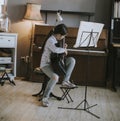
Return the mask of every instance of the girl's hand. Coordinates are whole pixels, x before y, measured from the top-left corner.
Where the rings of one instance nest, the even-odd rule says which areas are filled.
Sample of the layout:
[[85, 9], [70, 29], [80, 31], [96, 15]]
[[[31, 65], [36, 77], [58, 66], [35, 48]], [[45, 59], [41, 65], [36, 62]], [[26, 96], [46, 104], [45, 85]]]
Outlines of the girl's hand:
[[65, 42], [64, 47], [65, 48], [69, 47], [68, 46]]
[[68, 52], [66, 48], [65, 51], [65, 55], [68, 55]]

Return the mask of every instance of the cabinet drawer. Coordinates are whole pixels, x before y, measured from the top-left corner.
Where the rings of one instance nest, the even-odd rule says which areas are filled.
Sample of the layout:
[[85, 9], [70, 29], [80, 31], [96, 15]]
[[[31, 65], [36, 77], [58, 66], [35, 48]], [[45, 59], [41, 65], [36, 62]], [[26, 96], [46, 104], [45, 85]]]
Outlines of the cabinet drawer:
[[13, 36], [0, 36], [0, 47], [7, 47], [5, 48], [11, 47], [9, 48], [15, 47], [15, 37]]

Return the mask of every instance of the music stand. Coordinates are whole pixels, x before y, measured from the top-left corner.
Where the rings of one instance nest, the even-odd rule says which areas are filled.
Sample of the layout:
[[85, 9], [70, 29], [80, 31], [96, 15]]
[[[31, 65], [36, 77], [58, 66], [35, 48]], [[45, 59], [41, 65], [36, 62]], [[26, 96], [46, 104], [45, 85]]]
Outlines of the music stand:
[[[73, 46], [76, 47], [86, 47], [87, 52], [88, 50], [87, 67], [87, 73], [86, 77], [87, 77], [85, 81], [85, 94], [84, 98], [75, 108], [63, 107], [57, 107], [60, 109], [68, 109], [77, 110], [81, 110], [85, 111], [90, 114], [96, 117], [96, 118], [100, 118], [100, 117], [93, 113], [89, 111], [89, 109], [95, 107], [93, 106], [97, 106], [97, 104], [92, 105], [90, 106], [87, 100], [87, 86], [88, 76], [89, 60], [89, 47], [96, 47], [97, 42], [99, 38], [101, 32], [104, 25], [103, 24], [95, 23], [95, 24], [90, 22], [82, 22], [79, 28], [78, 34], [76, 42], [77, 43]], [[81, 28], [86, 26], [87, 24], [88, 26], [88, 29], [91, 29], [89, 32], [88, 30], [86, 31], [81, 29]], [[81, 104], [84, 104], [84, 108], [79, 108], [79, 106], [83, 105]], [[90, 28], [89, 27], [90, 25], [92, 27]], [[98, 27], [97, 29], [95, 28]], [[94, 26], [92, 25], [94, 24]], [[79, 42], [78, 40], [79, 38]]]

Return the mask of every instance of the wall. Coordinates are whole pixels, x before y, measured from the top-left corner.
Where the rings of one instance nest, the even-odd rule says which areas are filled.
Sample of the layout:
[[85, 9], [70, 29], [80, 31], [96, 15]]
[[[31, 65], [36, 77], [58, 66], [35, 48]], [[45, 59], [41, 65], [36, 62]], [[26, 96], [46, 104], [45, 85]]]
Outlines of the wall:
[[24, 21], [23, 19], [25, 12], [25, 8], [26, 10], [25, 6], [27, 2], [34, 2], [39, 4], [42, 2], [39, 0], [35, 0], [31, 1], [27, 0], [12, 0], [8, 1], [8, 8], [7, 6], [8, 15], [11, 21], [11, 32], [18, 33], [18, 39], [17, 56], [17, 76], [25, 76], [27, 68], [27, 64], [21, 60], [21, 57], [25, 57], [29, 55], [30, 42], [31, 38], [31, 31], [32, 33], [31, 28], [32, 30], [31, 22], [29, 21]]
[[105, 28], [109, 28], [110, 26], [111, 13], [112, 5], [111, 6], [112, 3], [111, 2], [113, 1], [109, 0], [97, 0], [96, 4], [95, 13], [95, 21], [100, 22], [105, 24]]
[[[40, 3], [42, 4], [42, 9], [46, 9], [51, 10], [56, 9], [54, 10], [60, 9], [64, 11], [74, 11], [89, 12], [95, 12], [95, 8], [96, 0], [44, 0]], [[89, 1], [89, 6], [88, 4]]]
[[[25, 12], [25, 6], [26, 2], [31, 2], [41, 4], [42, 9], [58, 10], [58, 9], [62, 10], [71, 11], [90, 12], [95, 12], [95, 16], [94, 17], [91, 21], [95, 21], [99, 22], [104, 23], [106, 28], [108, 28], [110, 23], [110, 19], [111, 11], [111, 0], [19, 0], [13, 1], [15, 0], [11, 0], [9, 1], [8, 2], [8, 13], [10, 18], [12, 22], [12, 23], [20, 21], [23, 17]], [[73, 15], [63, 15], [64, 20], [65, 18], [65, 23], [69, 25], [67, 26], [74, 26], [78, 27], [79, 25], [79, 21], [83, 19], [82, 17], [78, 15], [79, 16]], [[55, 23], [55, 19], [56, 15], [52, 14], [48, 15], [48, 24], [53, 24]], [[74, 18], [74, 23], [73, 21]]]
[[[12, 24], [11, 27], [12, 32], [14, 32], [18, 33], [18, 47], [17, 66], [17, 75], [20, 76], [24, 76], [26, 71], [26, 64], [20, 61], [22, 56], [27, 56], [29, 52], [29, 48], [31, 35], [31, 23], [22, 21], [23, 18], [25, 13], [25, 6], [27, 2], [38, 3], [38, 4], [42, 4], [45, 6], [41, 6], [44, 8], [49, 7], [53, 9], [57, 9], [59, 5], [59, 9], [69, 10], [73, 10], [74, 11], [79, 10], [83, 12], [87, 12], [92, 11], [90, 12], [95, 12], [95, 16], [90, 20], [93, 21], [100, 22], [105, 24], [105, 28], [109, 28], [110, 18], [110, 5], [111, 1], [110, 0], [72, 0], [74, 1], [66, 0], [8, 0], [8, 9], [7, 7], [8, 14]], [[67, 26], [78, 27], [79, 25], [79, 21], [86, 18], [80, 16], [72, 15], [63, 15], [64, 21], [65, 22]], [[56, 18], [55, 14], [50, 14], [48, 17], [48, 24], [54, 24], [55, 22], [55, 18]], [[23, 67], [24, 65], [24, 68], [20, 68]], [[76, 3], [74, 2], [76, 1]], [[55, 4], [56, 3], [58, 4]]]

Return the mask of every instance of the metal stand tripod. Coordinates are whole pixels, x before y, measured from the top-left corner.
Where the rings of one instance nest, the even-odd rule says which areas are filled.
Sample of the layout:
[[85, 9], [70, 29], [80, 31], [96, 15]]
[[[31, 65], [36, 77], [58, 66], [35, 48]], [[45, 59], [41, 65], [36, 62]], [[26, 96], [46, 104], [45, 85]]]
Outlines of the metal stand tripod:
[[[84, 99], [75, 108], [68, 108], [68, 107], [58, 107], [59, 109], [72, 109], [72, 110], [82, 110], [94, 116], [95, 117], [99, 119], [101, 117], [97, 116], [97, 115], [89, 111], [90, 108], [92, 108], [97, 105], [97, 104], [91, 106], [88, 104], [88, 101], [87, 101], [87, 81], [88, 81], [88, 69], [89, 69], [89, 45], [91, 41], [93, 36], [93, 33], [95, 33], [93, 31], [89, 32], [90, 34], [89, 35], [90, 36], [90, 39], [89, 39], [88, 45], [87, 45], [88, 56], [87, 56], [88, 58], [87, 58], [87, 76], [86, 76], [87, 78], [85, 82], [85, 96], [84, 96]], [[83, 108], [79, 108], [83, 104], [84, 106]], [[88, 33], [88, 32], [87, 32]], [[96, 33], [96, 32], [95, 32]]]

